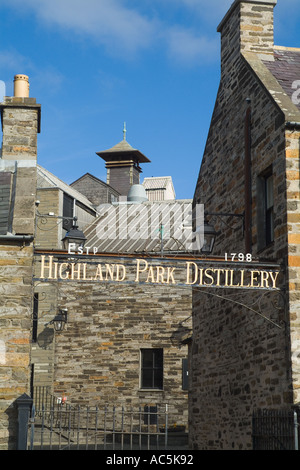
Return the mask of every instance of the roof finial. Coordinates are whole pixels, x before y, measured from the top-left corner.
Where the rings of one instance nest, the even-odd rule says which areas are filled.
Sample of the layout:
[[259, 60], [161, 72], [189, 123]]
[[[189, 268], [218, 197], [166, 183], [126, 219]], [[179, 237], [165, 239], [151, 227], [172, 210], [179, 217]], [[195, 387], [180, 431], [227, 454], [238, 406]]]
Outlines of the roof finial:
[[126, 128], [126, 122], [124, 122], [123, 133], [123, 139], [125, 142], [126, 138], [126, 131], [127, 133]]

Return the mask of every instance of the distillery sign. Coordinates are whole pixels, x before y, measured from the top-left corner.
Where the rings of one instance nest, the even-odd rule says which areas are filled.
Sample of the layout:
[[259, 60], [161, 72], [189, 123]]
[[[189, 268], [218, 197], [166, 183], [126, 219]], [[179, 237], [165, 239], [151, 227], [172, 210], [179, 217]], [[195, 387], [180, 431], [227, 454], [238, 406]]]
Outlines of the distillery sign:
[[46, 281], [68, 281], [106, 283], [108, 282], [125, 283], [123, 282], [152, 284], [161, 285], [221, 288], [279, 290], [277, 286], [279, 271], [265, 267], [261, 268], [251, 263], [247, 266], [236, 263], [230, 263], [222, 265], [209, 265], [208, 262], [182, 260], [178, 261], [166, 260], [159, 262], [142, 258], [131, 259], [129, 263], [124, 263], [92, 262], [87, 262], [79, 260], [56, 261], [53, 255], [41, 255], [39, 279]]

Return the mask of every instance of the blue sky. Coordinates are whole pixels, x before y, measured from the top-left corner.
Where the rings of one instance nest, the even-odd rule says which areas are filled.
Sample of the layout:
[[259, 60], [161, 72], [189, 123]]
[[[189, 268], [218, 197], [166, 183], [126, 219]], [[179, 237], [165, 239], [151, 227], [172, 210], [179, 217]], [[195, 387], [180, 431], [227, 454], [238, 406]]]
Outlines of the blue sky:
[[[95, 153], [111, 147], [123, 139], [123, 123], [126, 122], [128, 142], [147, 156], [152, 163], [143, 165], [142, 181], [145, 176], [172, 176], [177, 198], [189, 198], [193, 196], [219, 82], [220, 70], [220, 37], [216, 29], [233, 0], [0, 0], [0, 80], [5, 83], [7, 96], [13, 95], [13, 76], [19, 72], [30, 76], [30, 96], [35, 97], [42, 106], [42, 126], [38, 141], [38, 163], [69, 184], [88, 171], [106, 182], [105, 164]], [[300, 48], [300, 0], [279, 0], [275, 9], [275, 44]]]

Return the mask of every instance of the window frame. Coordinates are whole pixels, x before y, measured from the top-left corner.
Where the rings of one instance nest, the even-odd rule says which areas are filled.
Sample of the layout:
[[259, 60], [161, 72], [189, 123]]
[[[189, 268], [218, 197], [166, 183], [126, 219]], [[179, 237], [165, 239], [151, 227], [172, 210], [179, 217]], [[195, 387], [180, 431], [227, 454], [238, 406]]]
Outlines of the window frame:
[[69, 231], [72, 227], [73, 226], [74, 208], [75, 201], [73, 197], [68, 194], [64, 192], [63, 195], [63, 221], [62, 225], [64, 230]]
[[274, 241], [274, 177], [272, 167], [269, 167], [257, 177], [257, 239], [258, 251], [261, 251], [271, 245]]
[[[163, 348], [140, 348], [140, 388], [144, 390], [146, 389], [151, 390], [163, 390], [163, 386], [164, 382], [163, 378], [164, 364], [164, 357]], [[150, 353], [152, 354], [151, 362], [150, 366], [145, 364], [145, 355]], [[146, 372], [148, 372], [148, 377], [145, 377]], [[149, 377], [149, 372], [151, 376]]]
[[272, 173], [265, 176], [265, 181], [264, 179], [265, 187], [265, 215], [266, 233], [265, 231], [266, 239], [266, 246], [267, 246], [274, 241], [274, 194], [273, 177]]

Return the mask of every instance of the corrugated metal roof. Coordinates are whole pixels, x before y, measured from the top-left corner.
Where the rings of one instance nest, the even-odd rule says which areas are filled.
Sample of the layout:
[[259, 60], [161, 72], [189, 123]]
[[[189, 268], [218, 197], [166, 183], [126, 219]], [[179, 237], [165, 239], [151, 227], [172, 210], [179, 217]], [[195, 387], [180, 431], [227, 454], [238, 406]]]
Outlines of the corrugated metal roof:
[[98, 247], [98, 252], [117, 253], [142, 253], [157, 254], [161, 253], [163, 240], [163, 253], [186, 253], [192, 250], [191, 225], [191, 209], [192, 205], [191, 200], [182, 200], [178, 201], [165, 203], [156, 203], [146, 202], [142, 204], [115, 204], [99, 206], [98, 210], [101, 214], [84, 232], [87, 239], [85, 246]]
[[143, 183], [142, 183], [146, 190], [153, 189], [161, 189], [166, 188], [169, 183], [173, 186], [172, 179], [169, 175], [168, 177], [145, 177]]

